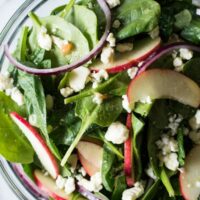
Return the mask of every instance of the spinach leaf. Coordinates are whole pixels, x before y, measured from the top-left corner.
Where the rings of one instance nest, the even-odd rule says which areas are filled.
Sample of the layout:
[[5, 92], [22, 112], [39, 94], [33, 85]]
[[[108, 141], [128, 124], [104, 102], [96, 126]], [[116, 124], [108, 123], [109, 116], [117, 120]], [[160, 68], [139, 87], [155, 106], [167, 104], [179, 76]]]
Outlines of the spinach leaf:
[[103, 160], [101, 169], [102, 181], [103, 184], [106, 190], [112, 192], [112, 191], [114, 187], [114, 164], [116, 157], [114, 153], [108, 149], [107, 145], [104, 144], [103, 149]]
[[2, 155], [8, 160], [12, 162], [17, 162], [25, 164], [30, 163], [34, 160], [33, 159], [34, 152], [30, 144], [17, 126], [12, 120], [9, 115], [10, 112], [16, 112], [20, 114], [24, 114], [24, 110], [21, 110], [21, 109], [11, 98], [7, 96], [2, 92], [0, 92], [0, 119], [1, 117], [0, 124], [0, 154]]
[[118, 39], [124, 39], [129, 37], [134, 36], [140, 33], [149, 32], [155, 28], [158, 24], [159, 17], [160, 13], [160, 8], [159, 4], [155, 1], [151, 0], [136, 0], [132, 1], [128, 0], [124, 0], [124, 2], [116, 9], [116, 13], [115, 18], [119, 20], [120, 20], [121, 24], [122, 24], [120, 29], [119, 30], [116, 35]]
[[134, 107], [134, 112], [138, 114], [143, 117], [147, 117], [151, 110], [153, 103], [149, 104], [141, 103], [142, 102], [137, 102], [135, 108]]
[[98, 41], [97, 24], [97, 19], [96, 15], [93, 11], [89, 9], [85, 6], [78, 5], [74, 5], [72, 9], [70, 14], [65, 17], [66, 20], [76, 26], [83, 34], [87, 39], [89, 43], [90, 49], [94, 48], [96, 45]]
[[141, 146], [141, 131], [143, 130], [144, 126], [145, 125], [143, 121], [142, 121], [133, 114], [132, 113], [131, 122], [132, 120], [132, 125], [133, 135], [132, 144], [134, 159], [136, 162], [135, 168], [136, 170], [135, 175], [136, 173], [136, 180], [140, 180], [142, 173], [142, 169]]
[[192, 16], [189, 10], [185, 9], [179, 13], [175, 15], [175, 24], [174, 24], [177, 28], [182, 29], [189, 25], [192, 19]]
[[[54, 67], [59, 66], [77, 61], [85, 55], [87, 55], [89, 51], [89, 47], [87, 39], [84, 36], [79, 29], [70, 23], [66, 21], [62, 18], [58, 16], [52, 16], [46, 17], [41, 19], [34, 15], [30, 15], [32, 20], [35, 21], [39, 21], [40, 25], [34, 23], [33, 29], [30, 35], [28, 40], [29, 42], [29, 46], [32, 52], [33, 52], [38, 48], [37, 35], [40, 30], [41, 25], [45, 27], [47, 28], [48, 32], [50, 35], [54, 35], [60, 38], [71, 42], [74, 46], [74, 47], [73, 51], [69, 54], [65, 55], [61, 53], [60, 49], [55, 45], [54, 44], [51, 50], [52, 51], [46, 51], [45, 55], [45, 59], [50, 59], [52, 62], [52, 66]], [[53, 31], [56, 30], [56, 32]]]
[[127, 187], [126, 184], [125, 176], [124, 175], [120, 175], [116, 177], [114, 186], [114, 190], [112, 194], [111, 200], [121, 200], [122, 198], [122, 194], [123, 192], [126, 188]]
[[34, 50], [32, 54], [30, 55], [29, 60], [30, 61], [36, 65], [37, 66], [44, 60], [45, 52], [45, 50], [41, 48], [38, 47], [38, 48]]
[[[63, 8], [62, 12], [60, 13], [60, 17], [64, 18], [65, 17], [68, 15], [74, 5], [75, 1], [76, 0], [70, 0], [68, 4], [65, 6]], [[58, 12], [58, 9], [57, 10]], [[55, 14], [55, 11], [54, 12]]]
[[75, 110], [76, 110], [77, 117], [78, 115], [82, 120], [82, 122], [81, 127], [75, 139], [67, 151], [61, 163], [62, 166], [66, 163], [69, 157], [83, 135], [91, 124], [96, 124], [100, 126], [105, 127], [109, 126], [113, 121], [115, 121], [122, 111], [123, 110], [122, 105], [121, 98], [115, 97], [107, 99], [101, 104], [99, 105], [96, 104], [92, 101], [93, 97], [86, 97], [82, 99], [78, 101], [77, 101]]
[[185, 155], [184, 140], [184, 132], [183, 128], [179, 128], [178, 131], [177, 137], [178, 145], [178, 160], [180, 164], [180, 166], [183, 166], [185, 162]]

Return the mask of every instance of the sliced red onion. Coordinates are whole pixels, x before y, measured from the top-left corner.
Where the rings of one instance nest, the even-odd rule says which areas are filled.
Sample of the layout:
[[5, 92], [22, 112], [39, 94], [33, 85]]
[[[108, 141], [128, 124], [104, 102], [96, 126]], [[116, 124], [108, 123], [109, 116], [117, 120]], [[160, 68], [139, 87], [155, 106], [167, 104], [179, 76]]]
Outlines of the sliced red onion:
[[32, 68], [25, 65], [17, 61], [12, 55], [9, 50], [9, 48], [7, 44], [6, 44], [4, 48], [6, 57], [7, 57], [10, 62], [11, 63], [19, 69], [28, 73], [39, 75], [49, 75], [56, 74], [64, 72], [69, 71], [78, 67], [85, 64], [86, 63], [96, 56], [102, 49], [105, 43], [107, 38], [110, 31], [111, 23], [111, 13], [109, 8], [105, 1], [106, 0], [97, 0], [101, 8], [105, 15], [106, 20], [106, 24], [105, 31], [99, 42], [95, 48], [86, 56], [82, 58], [78, 61], [76, 62], [71, 64], [58, 67], [49, 69], [42, 69]]
[[160, 48], [155, 52], [148, 57], [142, 64], [140, 67], [136, 76], [146, 70], [148, 67], [162, 56], [168, 53], [178, 49], [183, 48], [198, 52], [200, 52], [200, 47], [190, 44], [182, 42], [178, 42], [176, 43], [171, 44], [161, 47], [163, 48]]
[[89, 200], [102, 200], [98, 198], [92, 193], [83, 187], [79, 185], [78, 188], [78, 192], [79, 192], [85, 197]]

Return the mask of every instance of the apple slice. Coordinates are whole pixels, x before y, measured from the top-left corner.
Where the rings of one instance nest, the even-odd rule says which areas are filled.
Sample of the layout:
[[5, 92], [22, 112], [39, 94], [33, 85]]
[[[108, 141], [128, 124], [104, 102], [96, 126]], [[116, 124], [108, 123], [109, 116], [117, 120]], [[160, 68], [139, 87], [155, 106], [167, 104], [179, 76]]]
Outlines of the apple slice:
[[49, 196], [55, 199], [56, 200], [67, 200], [71, 198], [62, 190], [56, 187], [55, 180], [48, 176], [46, 176], [39, 170], [35, 170], [34, 173], [35, 183], [36, 181], [37, 186]]
[[37, 131], [37, 130], [32, 127], [25, 119], [18, 114], [14, 112], [13, 111], [10, 115], [12, 119], [24, 134], [27, 138], [31, 144], [37, 155], [41, 163], [44, 167], [55, 180], [59, 173], [59, 168], [58, 166], [55, 158], [49, 149], [43, 138], [41, 136]]
[[132, 138], [131, 127], [132, 129], [131, 120], [131, 114], [128, 114], [127, 119], [126, 125], [129, 130], [129, 137], [125, 143], [124, 144], [124, 170], [126, 178], [127, 185], [130, 187], [134, 185], [134, 179], [133, 162], [133, 157], [132, 142]]
[[100, 171], [101, 169], [103, 154], [103, 148], [100, 146], [96, 144], [90, 142], [84, 141], [80, 141], [77, 146], [76, 148], [77, 148], [80, 161], [83, 167], [87, 173], [87, 174], [91, 176]]
[[200, 151], [200, 145], [198, 145], [193, 148], [188, 155], [187, 155], [183, 172], [180, 173], [180, 177], [179, 178], [181, 194], [183, 195], [184, 199], [189, 200], [197, 200], [200, 195], [200, 169], [199, 171], [200, 165], [200, 155], [199, 157]]
[[132, 80], [128, 88], [127, 94], [131, 108], [134, 109], [135, 103], [140, 101], [141, 102], [146, 102], [150, 100], [166, 98], [176, 100], [181, 103], [194, 107], [198, 107], [200, 103], [200, 89], [198, 85], [194, 81], [182, 74], [172, 70], [152, 69], [146, 71], [142, 73]]
[[134, 45], [133, 50], [128, 52], [122, 53], [116, 53], [114, 61], [111, 63], [106, 65], [104, 64], [99, 60], [90, 67], [92, 71], [99, 71], [100, 69], [104, 69], [108, 71], [106, 72], [113, 73], [114, 73], [122, 71], [132, 67], [132, 66], [136, 65], [140, 62], [147, 58], [151, 54], [159, 48], [161, 43], [161, 39], [159, 37], [155, 39], [147, 38], [144, 39], [144, 40], [137, 42], [134, 43]]

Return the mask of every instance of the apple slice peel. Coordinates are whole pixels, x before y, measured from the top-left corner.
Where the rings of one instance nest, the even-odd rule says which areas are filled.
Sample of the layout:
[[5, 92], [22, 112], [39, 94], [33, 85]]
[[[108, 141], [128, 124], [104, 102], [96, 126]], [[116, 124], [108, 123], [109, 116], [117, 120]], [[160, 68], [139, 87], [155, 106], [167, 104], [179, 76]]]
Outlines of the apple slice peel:
[[30, 142], [38, 157], [41, 163], [50, 175], [55, 179], [56, 179], [59, 173], [59, 168], [58, 166], [55, 158], [49, 149], [43, 138], [41, 136], [37, 131], [37, 130], [32, 127], [25, 119], [18, 114], [14, 112], [13, 111], [10, 115], [12, 119], [20, 129], [29, 141]]

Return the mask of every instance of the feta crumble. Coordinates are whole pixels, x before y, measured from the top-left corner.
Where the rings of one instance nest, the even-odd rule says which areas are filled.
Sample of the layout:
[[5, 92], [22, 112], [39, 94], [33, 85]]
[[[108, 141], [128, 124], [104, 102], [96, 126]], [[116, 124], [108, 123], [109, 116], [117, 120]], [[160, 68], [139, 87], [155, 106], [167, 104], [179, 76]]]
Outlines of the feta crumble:
[[73, 70], [69, 73], [69, 86], [76, 92], [78, 92], [85, 88], [85, 86], [87, 82], [88, 78], [90, 74], [90, 70], [88, 68], [84, 67], [80, 67], [78, 68], [77, 68]]
[[148, 176], [154, 180], [158, 179], [157, 178], [154, 172], [152, 167], [149, 165], [149, 166], [145, 171]]
[[66, 179], [64, 186], [64, 190], [67, 195], [68, 195], [75, 191], [76, 187], [75, 189], [75, 179], [72, 177], [70, 177]]
[[102, 51], [101, 56], [100, 54], [100, 59], [103, 64], [108, 64], [112, 62], [113, 62], [114, 56], [114, 49], [113, 48], [109, 46], [105, 46]]
[[169, 123], [167, 127], [165, 128], [169, 128], [172, 135], [173, 136], [177, 134], [177, 130], [180, 124], [180, 123], [183, 119], [183, 118], [180, 114], [176, 115], [178, 114], [175, 114], [169, 117]]
[[125, 125], [120, 122], [113, 122], [108, 128], [106, 133], [105, 135], [105, 139], [112, 142], [114, 144], [121, 144], [123, 143], [128, 139], [129, 135], [129, 131]]
[[147, 96], [143, 97], [140, 101], [142, 103], [147, 104], [151, 104], [152, 102], [151, 98], [149, 97], [151, 96]]
[[196, 11], [196, 15], [200, 16], [200, 8], [197, 8]]
[[105, 97], [103, 94], [96, 92], [94, 95], [93, 99], [91, 100], [98, 105], [100, 105], [103, 101]]
[[118, 52], [122, 53], [130, 51], [134, 50], [133, 49], [133, 43], [119, 43], [121, 44], [117, 44], [116, 49]]
[[128, 68], [127, 72], [130, 78], [133, 79], [136, 75], [138, 71], [138, 68], [137, 67], [133, 67], [129, 69]]
[[122, 98], [122, 107], [129, 113], [131, 113], [131, 109], [128, 99], [127, 95], [123, 95]]
[[46, 106], [48, 110], [51, 110], [53, 108], [54, 104], [54, 100], [52, 96], [50, 95], [46, 95], [46, 99], [45, 97], [46, 102]]
[[167, 155], [163, 158], [163, 161], [165, 165], [168, 169], [172, 171], [176, 171], [178, 168], [179, 167], [178, 156], [176, 153], [171, 153]]
[[116, 29], [118, 29], [119, 28], [121, 24], [119, 20], [115, 20], [113, 23], [112, 27]]
[[116, 40], [113, 33], [109, 33], [109, 34], [106, 41], [109, 42], [110, 47], [115, 47], [116, 45]]
[[190, 127], [194, 130], [196, 130], [200, 128], [200, 109], [198, 109], [196, 113], [189, 121], [189, 123]]
[[110, 77], [109, 76], [106, 70], [102, 69], [101, 70], [97, 71], [99, 72], [93, 73], [91, 75], [94, 80], [94, 81], [99, 83], [103, 81], [101, 80], [106, 80]]
[[134, 187], [127, 189], [123, 192], [122, 196], [122, 200], [135, 200], [137, 199], [144, 194], [144, 187], [142, 183], [138, 182], [137, 181], [134, 185]]
[[30, 124], [34, 126], [38, 125], [37, 124], [37, 115], [36, 114], [32, 114], [28, 116], [30, 117], [28, 119]]
[[64, 178], [60, 175], [59, 174], [56, 180], [56, 185], [58, 189], [63, 189], [65, 185], [66, 179]]
[[111, 9], [119, 5], [120, 5], [120, 0], [106, 0], [106, 1]]
[[82, 167], [79, 169], [79, 173], [81, 173], [83, 177], [86, 176], [87, 173], [86, 172], [84, 168]]
[[180, 52], [180, 56], [182, 59], [189, 60], [193, 57], [193, 52], [191, 50], [184, 48], [182, 48], [178, 51]]
[[13, 84], [14, 80], [7, 75], [0, 73], [0, 91], [3, 91], [11, 89], [14, 87]]
[[74, 92], [72, 88], [68, 87], [66, 87], [61, 89], [60, 88], [60, 92], [63, 97], [67, 97], [73, 93]]
[[195, 186], [198, 188], [200, 188], [200, 181], [196, 181]]
[[173, 60], [173, 64], [175, 68], [175, 71], [179, 71], [178, 72], [182, 71], [183, 67], [183, 63], [182, 58], [178, 57], [177, 57]]
[[37, 37], [38, 44], [41, 48], [46, 50], [49, 51], [51, 50], [52, 46], [52, 39], [50, 35], [48, 33], [47, 35], [47, 30], [43, 25], [40, 29], [40, 30]]
[[22, 106], [24, 103], [24, 97], [20, 90], [16, 87], [12, 88], [11, 94], [11, 98], [20, 106]]

